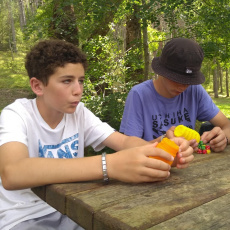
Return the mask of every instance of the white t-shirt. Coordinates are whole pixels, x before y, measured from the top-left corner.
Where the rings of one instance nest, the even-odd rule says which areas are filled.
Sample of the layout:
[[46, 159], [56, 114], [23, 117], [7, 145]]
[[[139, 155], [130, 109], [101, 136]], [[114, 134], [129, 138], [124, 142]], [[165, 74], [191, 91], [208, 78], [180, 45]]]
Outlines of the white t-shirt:
[[[8, 142], [17, 141], [23, 143], [28, 146], [29, 153], [30, 157], [61, 158], [69, 158], [84, 157], [84, 148], [88, 146], [92, 146], [96, 152], [104, 147], [101, 143], [110, 135], [114, 132], [114, 129], [110, 127], [107, 123], [104, 123], [85, 107], [83, 103], [79, 103], [75, 113], [71, 114], [65, 114], [62, 120], [55, 129], [50, 128], [40, 115], [36, 103], [36, 99], [29, 100], [27, 99], [18, 99], [15, 102], [3, 109], [0, 119], [0, 146]], [[26, 189], [13, 191], [8, 191], [4, 189], [0, 179], [0, 230], [7, 230], [19, 223], [26, 220], [32, 219], [46, 215], [55, 211], [57, 211], [43, 201], [33, 193], [30, 189]]]

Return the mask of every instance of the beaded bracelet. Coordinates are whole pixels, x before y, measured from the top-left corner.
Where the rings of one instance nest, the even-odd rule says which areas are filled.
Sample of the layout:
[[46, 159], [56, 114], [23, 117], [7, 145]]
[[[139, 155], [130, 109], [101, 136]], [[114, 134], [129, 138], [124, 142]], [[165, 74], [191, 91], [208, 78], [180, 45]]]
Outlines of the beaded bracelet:
[[106, 158], [106, 154], [104, 151], [102, 154], [102, 168], [103, 176], [103, 180], [106, 184], [110, 181], [109, 180], [107, 172]]

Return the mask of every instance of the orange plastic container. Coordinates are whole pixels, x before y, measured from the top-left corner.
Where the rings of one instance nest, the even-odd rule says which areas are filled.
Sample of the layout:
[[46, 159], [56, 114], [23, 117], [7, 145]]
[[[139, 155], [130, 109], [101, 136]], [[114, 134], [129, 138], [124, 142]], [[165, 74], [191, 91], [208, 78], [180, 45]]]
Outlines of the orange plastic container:
[[194, 130], [183, 125], [178, 125], [174, 130], [174, 135], [177, 137], [183, 137], [187, 140], [189, 140], [196, 139], [196, 140], [198, 144], [200, 140], [200, 136], [198, 132]]
[[[156, 147], [164, 150], [169, 153], [175, 158], [177, 153], [179, 149], [179, 148], [180, 147], [171, 140], [165, 137], [166, 138], [163, 138], [161, 142], [157, 144], [157, 146]], [[172, 161], [168, 161], [163, 158], [159, 157], [156, 157], [150, 156], [150, 158], [153, 158], [161, 160], [169, 164], [170, 165], [172, 165], [173, 162]]]

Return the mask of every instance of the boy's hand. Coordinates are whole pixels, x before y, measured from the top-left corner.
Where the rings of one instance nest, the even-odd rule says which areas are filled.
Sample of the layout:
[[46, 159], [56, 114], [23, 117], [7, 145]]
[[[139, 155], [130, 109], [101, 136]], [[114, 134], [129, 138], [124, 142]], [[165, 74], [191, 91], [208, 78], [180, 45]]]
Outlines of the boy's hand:
[[215, 127], [210, 131], [204, 132], [201, 137], [201, 141], [202, 140], [204, 144], [207, 144], [209, 141], [211, 149], [215, 152], [219, 152], [223, 151], [226, 147], [227, 145], [227, 141], [226, 136], [223, 130], [219, 127]]
[[135, 182], [133, 183], [148, 182], [161, 181], [167, 179], [170, 174], [169, 170], [172, 169], [170, 165], [160, 160], [149, 158], [149, 156], [158, 156], [170, 161], [174, 160], [172, 156], [168, 153], [159, 148], [155, 148], [156, 144], [152, 144], [133, 148], [120, 151], [113, 154], [107, 154], [107, 164], [108, 176], [115, 179], [126, 182]]
[[190, 142], [184, 139], [185, 138], [176, 137], [171, 139], [179, 146], [179, 151], [176, 158], [175, 159], [172, 165], [173, 166], [177, 166], [175, 167], [182, 169], [182, 168], [186, 168], [190, 165], [189, 164], [194, 158], [193, 152], [194, 152], [193, 148], [190, 146]]
[[[166, 133], [166, 138], [167, 136], [170, 140], [171, 139], [175, 137], [174, 132], [174, 131], [176, 127], [177, 126], [173, 126], [169, 128]], [[198, 144], [195, 139], [189, 141], [190, 146], [194, 149], [194, 152], [197, 150]], [[184, 139], [186, 138], [180, 137]]]
[[194, 152], [196, 152], [198, 148], [198, 144], [196, 140], [194, 139], [193, 139], [189, 141], [190, 146], [193, 148]]
[[175, 137], [174, 132], [174, 131], [176, 127], [177, 126], [173, 126], [169, 128], [166, 132], [166, 137], [170, 139], [171, 139]]

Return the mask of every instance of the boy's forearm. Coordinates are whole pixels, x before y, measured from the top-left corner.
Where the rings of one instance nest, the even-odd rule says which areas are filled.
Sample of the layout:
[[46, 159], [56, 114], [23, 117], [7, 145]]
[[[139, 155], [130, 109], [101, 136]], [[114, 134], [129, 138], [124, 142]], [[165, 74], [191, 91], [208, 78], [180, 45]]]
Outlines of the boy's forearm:
[[103, 145], [107, 146], [112, 149], [116, 151], [118, 151], [130, 148], [137, 147], [145, 145], [149, 145], [150, 143], [140, 138], [133, 136], [128, 136], [118, 132], [113, 132], [108, 138], [103, 141]]
[[148, 142], [143, 139], [137, 137], [131, 136], [127, 136], [127, 138], [124, 143], [124, 149], [135, 147], [146, 145], [149, 145], [149, 142]]
[[161, 142], [162, 136], [159, 137], [148, 142], [152, 143], [159, 142], [157, 143]]
[[20, 160], [21, 161], [10, 164], [2, 170], [1, 174], [2, 182], [5, 188], [9, 190], [15, 190], [34, 187], [49, 184], [58, 183], [62, 183], [93, 180], [102, 179], [102, 169], [101, 156], [95, 156], [91, 157], [80, 158], [70, 159], [36, 158], [28, 158]]

